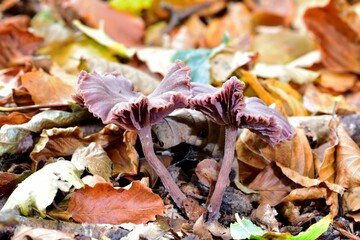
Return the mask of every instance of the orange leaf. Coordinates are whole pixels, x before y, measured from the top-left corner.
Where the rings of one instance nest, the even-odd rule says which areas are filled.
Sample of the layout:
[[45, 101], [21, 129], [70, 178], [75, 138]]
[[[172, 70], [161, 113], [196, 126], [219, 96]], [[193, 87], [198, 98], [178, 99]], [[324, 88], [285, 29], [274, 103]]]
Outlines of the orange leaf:
[[42, 38], [38, 37], [27, 31], [16, 27], [10, 24], [8, 25], [0, 25], [0, 68], [2, 68], [18, 64], [19, 63], [21, 64], [34, 53], [42, 43]]
[[319, 42], [323, 62], [325, 66], [331, 70], [340, 72], [351, 71], [356, 73], [360, 73], [360, 60], [359, 56], [360, 48], [360, 34], [350, 27], [345, 20], [341, 18], [342, 12], [339, 11], [336, 0], [330, 0], [327, 6], [321, 7], [309, 8], [304, 15], [304, 21], [308, 29], [315, 35]]
[[54, 76], [48, 74], [41, 70], [38, 71], [25, 73], [21, 78], [22, 83], [25, 88], [29, 91], [35, 104], [65, 103], [67, 103], [72, 100], [71, 96], [75, 91], [74, 87], [70, 85], [58, 78]]
[[111, 184], [105, 183], [98, 183], [92, 188], [86, 185], [84, 189], [76, 190], [71, 197], [68, 210], [72, 215], [72, 218], [77, 222], [82, 223], [117, 224], [126, 223], [130, 222], [136, 224], [146, 223], [147, 222], [155, 219], [155, 215], [164, 213], [164, 205], [160, 197], [152, 192], [151, 189], [143, 185], [138, 181], [134, 181], [128, 191], [123, 188], [117, 189], [113, 188]]
[[73, 0], [71, 1], [65, 1], [64, 5], [74, 11], [78, 13], [83, 21], [91, 27], [95, 28], [99, 28], [99, 23], [102, 19], [104, 22], [104, 27], [105, 33], [115, 40], [127, 46], [137, 46], [142, 44], [142, 40], [144, 36], [144, 23], [142, 19], [123, 12], [118, 11], [109, 7], [108, 4], [99, 0]]
[[27, 114], [16, 112], [14, 112], [6, 116], [1, 116], [0, 119], [0, 126], [4, 125], [5, 124], [20, 124], [28, 122], [28, 121], [32, 118], [26, 115]]

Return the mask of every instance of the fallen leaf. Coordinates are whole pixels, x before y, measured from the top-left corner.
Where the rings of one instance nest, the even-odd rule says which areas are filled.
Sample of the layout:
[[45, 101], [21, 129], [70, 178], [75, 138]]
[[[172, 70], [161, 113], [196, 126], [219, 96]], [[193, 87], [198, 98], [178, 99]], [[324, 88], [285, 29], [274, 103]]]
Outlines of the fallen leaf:
[[0, 196], [0, 198], [6, 197], [10, 195], [12, 191], [16, 188], [17, 184], [20, 182], [19, 177], [19, 175], [17, 174], [6, 172], [1, 172], [0, 175], [0, 187], [2, 190]]
[[19, 225], [16, 229], [13, 236], [12, 235], [12, 239], [16, 240], [31, 239], [44, 240], [48, 239], [59, 240], [66, 240], [75, 239], [75, 234], [65, 233], [61, 231], [57, 230], [42, 228], [35, 228], [23, 225]]
[[337, 125], [335, 129], [336, 129], [337, 135], [339, 139], [339, 143], [336, 149], [336, 174], [335, 183], [336, 183], [346, 188], [352, 188], [360, 186], [360, 172], [357, 170], [360, 166], [360, 149], [358, 145], [352, 140], [344, 129], [341, 125]]
[[320, 86], [327, 88], [329, 88], [337, 92], [342, 93], [352, 89], [353, 88], [357, 80], [358, 79], [356, 75], [351, 73], [338, 73], [326, 70], [321, 72], [321, 77], [319, 83]]
[[245, 2], [254, 12], [252, 19], [253, 24], [258, 25], [276, 26], [277, 25], [289, 25], [294, 17], [295, 11], [295, 1], [287, 0], [279, 2], [275, 0], [262, 0], [258, 1], [250, 0], [246, 0]]
[[277, 211], [269, 205], [267, 204], [260, 204], [251, 214], [251, 218], [254, 222], [259, 223], [262, 225], [266, 226], [266, 229], [277, 232], [279, 231], [279, 224], [275, 217], [276, 216], [278, 215]]
[[316, 7], [307, 9], [304, 15], [304, 21], [307, 27], [316, 37], [320, 45], [322, 61], [326, 67], [333, 71], [340, 72], [351, 72], [360, 73], [360, 61], [357, 53], [360, 52], [360, 37], [359, 32], [357, 32], [341, 17], [342, 13], [337, 7], [337, 1], [333, 0], [330, 0], [326, 6], [320, 7]]
[[291, 81], [298, 84], [305, 84], [310, 83], [314, 81], [318, 78], [320, 74], [316, 72], [302, 68], [293, 66], [289, 64], [283, 64], [269, 65], [271, 64], [258, 63], [251, 72], [255, 75], [264, 78], [278, 78], [282, 83], [287, 83]]
[[56, 19], [56, 16], [50, 11], [40, 11], [32, 18], [31, 23], [31, 27], [33, 31], [36, 35], [41, 36], [44, 40], [44, 45], [56, 44], [58, 46], [63, 43], [70, 40], [75, 36], [72, 30], [66, 26], [64, 21], [60, 19]]
[[31, 33], [26, 30], [20, 29], [10, 24], [8, 25], [0, 25], [0, 67], [3, 68], [20, 64], [21, 66], [26, 60], [30, 60], [31, 57], [40, 46], [42, 43], [42, 38], [38, 37]]
[[146, 63], [151, 72], [158, 73], [159, 73], [163, 76], [167, 75], [168, 70], [172, 64], [172, 57], [176, 52], [176, 50], [172, 49], [168, 49], [152, 47], [147, 47], [149, 48], [138, 49], [136, 52], [136, 56], [142, 61]]
[[46, 207], [52, 203], [58, 190], [68, 192], [72, 186], [78, 189], [83, 187], [83, 183], [79, 177], [81, 172], [77, 170], [71, 162], [65, 160], [61, 160], [54, 163], [50, 163], [28, 177], [15, 189], [8, 199], [1, 211], [18, 207], [23, 215], [29, 215], [31, 208], [35, 207], [43, 217], [46, 213]]
[[41, 132], [45, 128], [59, 127], [64, 126], [68, 126], [88, 117], [89, 113], [84, 109], [79, 106], [74, 104], [70, 104], [71, 109], [72, 107], [72, 112], [61, 111], [57, 110], [48, 110], [40, 113], [33, 116], [31, 120], [23, 124], [15, 125], [3, 125], [0, 130], [0, 156], [6, 154], [15, 154], [18, 150], [18, 146], [22, 139], [26, 136], [32, 132]]
[[234, 72], [240, 68], [244, 68], [247, 69], [252, 67], [257, 60], [259, 54], [251, 52], [246, 52], [234, 51], [231, 50], [227, 51], [223, 51], [215, 55], [210, 61], [211, 65], [210, 69], [211, 77], [215, 84], [219, 84], [220, 85], [231, 77], [234, 73]]
[[288, 116], [307, 116], [308, 114], [302, 103], [302, 98], [300, 94], [293, 88], [288, 84], [282, 83], [274, 79], [269, 79], [265, 81], [263, 81], [263, 84], [266, 90], [275, 98], [281, 101], [282, 102], [286, 112]]
[[262, 33], [256, 36], [252, 46], [250, 50], [259, 52], [259, 62], [267, 64], [284, 64], [288, 63], [305, 54], [315, 49], [315, 43], [308, 36], [285, 29], [278, 32], [272, 33]]
[[233, 239], [251, 239], [252, 236], [260, 236], [264, 234], [266, 232], [254, 224], [248, 219], [244, 217], [240, 218], [237, 212], [235, 215], [237, 222], [235, 223], [231, 223], [230, 225], [230, 229], [231, 235]]
[[145, 223], [152, 220], [155, 220], [155, 215], [164, 213], [164, 205], [160, 197], [152, 192], [151, 190], [137, 181], [133, 181], [129, 190], [113, 188], [111, 184], [105, 183], [98, 183], [92, 188], [87, 186], [83, 189], [74, 192], [70, 200], [68, 211], [72, 214], [72, 218], [77, 222], [82, 223], [97, 223], [118, 224], [130, 222], [136, 224]]
[[105, 21], [104, 22], [104, 27], [105, 33], [116, 41], [124, 44], [131, 47], [141, 45], [144, 34], [144, 23], [142, 19], [123, 12], [118, 11], [112, 8], [106, 3], [99, 0], [73, 0], [71, 1], [65, 1], [61, 2], [61, 6], [64, 8], [63, 11], [66, 12], [72, 11], [78, 14], [85, 23], [87, 25], [94, 28], [98, 28], [101, 20]]
[[41, 70], [30, 72], [26, 73], [21, 76], [21, 80], [22, 84], [30, 93], [35, 104], [42, 104], [63, 103], [67, 103], [72, 100], [71, 96], [75, 91], [77, 89], [72, 86], [74, 85], [70, 85], [58, 78], [54, 76], [52, 76]]
[[305, 108], [312, 113], [321, 113], [332, 114], [334, 111], [334, 107], [337, 103], [336, 113], [342, 114], [347, 114], [356, 112], [356, 110], [348, 105], [345, 99], [342, 95], [335, 96], [325, 93], [320, 92], [313, 84], [307, 86], [305, 92], [303, 96], [303, 103]]
[[126, 48], [126, 46], [119, 42], [115, 41], [107, 35], [104, 31], [104, 27], [103, 22], [100, 22], [99, 27], [100, 28], [95, 29], [82, 24], [79, 20], [74, 20], [73, 23], [78, 29], [86, 35], [94, 40], [98, 43], [104, 46], [109, 50], [118, 55], [126, 59], [130, 58], [132, 57], [134, 53], [134, 49], [132, 49]]
[[209, 48], [213, 48], [220, 44], [221, 44], [222, 38], [226, 32], [229, 33], [229, 38], [230, 36], [232, 46], [236, 49], [241, 49], [245, 50], [249, 46], [251, 42], [250, 38], [252, 37], [251, 14], [244, 4], [239, 2], [231, 2], [228, 6], [228, 11], [223, 17], [219, 18], [214, 18], [210, 20], [205, 33], [205, 45]]
[[210, 187], [211, 186], [216, 182], [220, 169], [220, 164], [214, 159], [205, 159], [203, 160], [197, 164], [195, 171], [196, 174], [199, 179], [200, 182], [206, 186]]
[[94, 142], [91, 142], [88, 146], [84, 147], [85, 146], [79, 146], [74, 152], [72, 156], [71, 161], [77, 169], [84, 171], [86, 169], [90, 173], [94, 175], [98, 175], [105, 179], [108, 182], [110, 182], [110, 178], [112, 174], [112, 164], [111, 160], [107, 154], [102, 147]]
[[22, 124], [27, 122], [32, 118], [27, 115], [23, 113], [16, 112], [12, 112], [12, 113], [6, 116], [1, 116], [0, 119], [0, 127], [6, 124], [13, 124], [17, 125], [18, 124]]

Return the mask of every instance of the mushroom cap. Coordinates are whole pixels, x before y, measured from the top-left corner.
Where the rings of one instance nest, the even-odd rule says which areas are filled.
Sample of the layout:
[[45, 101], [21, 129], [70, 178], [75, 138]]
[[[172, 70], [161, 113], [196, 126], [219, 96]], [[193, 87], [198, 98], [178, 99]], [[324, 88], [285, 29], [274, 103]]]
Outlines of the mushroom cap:
[[246, 128], [260, 135], [262, 139], [272, 145], [277, 144], [283, 141], [291, 139], [296, 133], [286, 119], [277, 111], [271, 108], [267, 107], [261, 99], [255, 97], [244, 99], [243, 92], [244, 84], [235, 77], [233, 77], [226, 81], [221, 88], [216, 88], [210, 85], [198, 83], [191, 83], [191, 90], [192, 96], [189, 102], [190, 107], [203, 113], [212, 121], [221, 125], [227, 125], [242, 128]]
[[78, 88], [76, 94], [72, 97], [77, 103], [85, 105], [95, 116], [101, 118], [104, 124], [113, 123], [127, 130], [136, 130], [155, 123], [159, 121], [175, 109], [188, 106], [188, 96], [190, 96], [190, 68], [186, 66], [180, 61], [176, 61], [172, 66], [167, 74], [155, 90], [148, 96], [138, 92], [133, 92], [133, 84], [119, 73], [112, 73], [104, 74], [81, 72], [78, 81]]

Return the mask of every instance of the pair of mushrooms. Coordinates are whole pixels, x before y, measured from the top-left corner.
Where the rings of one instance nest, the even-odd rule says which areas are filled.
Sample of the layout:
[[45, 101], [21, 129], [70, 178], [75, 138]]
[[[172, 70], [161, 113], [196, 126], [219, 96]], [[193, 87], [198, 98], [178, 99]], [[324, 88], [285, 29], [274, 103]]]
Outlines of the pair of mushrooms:
[[168, 171], [155, 154], [151, 133], [151, 126], [159, 121], [176, 109], [189, 107], [202, 112], [212, 121], [220, 125], [225, 125], [225, 140], [224, 155], [217, 182], [208, 207], [208, 219], [215, 219], [219, 217], [219, 212], [234, 157], [237, 132], [237, 128], [246, 128], [259, 134], [263, 140], [272, 145], [291, 139], [294, 135], [294, 131], [284, 117], [277, 111], [268, 107], [259, 98], [244, 98], [243, 93], [244, 84], [234, 77], [225, 82], [221, 88], [216, 88], [209, 85], [197, 83], [190, 83], [190, 68], [178, 60], [171, 68], [159, 85], [150, 95], [146, 96], [139, 92], [134, 92], [132, 83], [118, 73], [102, 74], [81, 72], [78, 81], [79, 86], [74, 98], [77, 103], [85, 105], [94, 116], [99, 117], [106, 124], [113, 123], [127, 130], [136, 131], [142, 144], [144, 154], [151, 167], [155, 170], [167, 190], [178, 207], [182, 209], [182, 204], [186, 197], [174, 181]]

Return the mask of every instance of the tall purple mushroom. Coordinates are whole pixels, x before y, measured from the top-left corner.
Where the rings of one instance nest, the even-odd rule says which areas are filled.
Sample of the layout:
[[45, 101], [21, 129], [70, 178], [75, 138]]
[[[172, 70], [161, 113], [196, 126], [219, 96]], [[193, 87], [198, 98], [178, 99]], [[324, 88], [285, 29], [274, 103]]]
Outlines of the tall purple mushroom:
[[203, 113], [212, 121], [220, 125], [225, 125], [225, 141], [224, 154], [221, 167], [213, 194], [212, 194], [208, 208], [208, 219], [213, 219], [218, 218], [220, 207], [225, 190], [234, 157], [237, 132], [237, 128], [246, 128], [260, 135], [262, 139], [272, 145], [277, 144], [283, 141], [291, 139], [295, 133], [292, 128], [283, 116], [275, 110], [268, 107], [258, 98], [251, 98], [245, 99], [243, 95], [243, 90], [244, 84], [235, 77], [233, 77], [226, 81], [220, 89], [212, 86], [199, 83], [191, 83], [191, 88], [192, 96], [189, 101], [190, 107]]
[[81, 72], [78, 81], [79, 86], [77, 91], [73, 98], [77, 103], [85, 105], [95, 116], [100, 118], [106, 124], [113, 123], [127, 130], [137, 130], [140, 141], [141, 141], [144, 154], [151, 167], [155, 170], [167, 190], [178, 207], [182, 207], [182, 202], [187, 198], [178, 187], [165, 167], [155, 154], [153, 147], [153, 143], [151, 133], [151, 125], [159, 121], [175, 109], [187, 107], [190, 94], [190, 68], [184, 65], [181, 61], [177, 61], [170, 69], [168, 73], [154, 91], [154, 92], [147, 96], [141, 93], [133, 91], [133, 86], [131, 82], [118, 73], [102, 74]]

